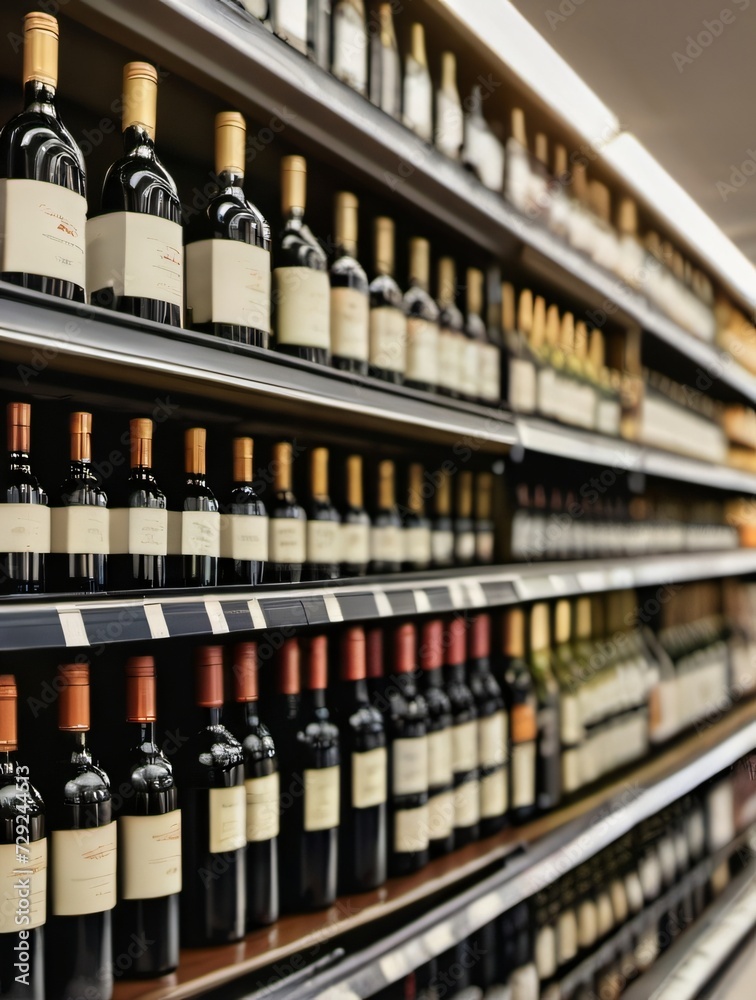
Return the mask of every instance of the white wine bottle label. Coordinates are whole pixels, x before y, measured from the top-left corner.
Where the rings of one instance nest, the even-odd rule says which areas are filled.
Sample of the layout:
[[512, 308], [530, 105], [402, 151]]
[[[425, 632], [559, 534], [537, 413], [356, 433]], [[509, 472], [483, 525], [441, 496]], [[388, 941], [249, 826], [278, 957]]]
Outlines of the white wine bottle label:
[[87, 222], [87, 288], [90, 293], [106, 288], [112, 289], [115, 295], [152, 299], [166, 302], [183, 310], [184, 289], [183, 270], [183, 232], [180, 224], [145, 213], [120, 211], [102, 215]]
[[403, 530], [396, 525], [372, 527], [371, 532], [371, 557], [372, 561], [400, 562], [404, 559]]
[[479, 758], [480, 766], [488, 768], [497, 766], [504, 763], [507, 758], [507, 717], [505, 711], [499, 711], [489, 716], [478, 720]]
[[531, 361], [525, 359], [510, 357], [509, 362], [509, 402], [512, 408], [516, 412], [528, 414], [534, 412], [537, 404], [536, 371], [535, 367]]
[[499, 348], [492, 343], [479, 344], [478, 350], [479, 368], [478, 379], [479, 395], [487, 402], [495, 404], [501, 402], [501, 353]]
[[562, 781], [565, 793], [575, 791], [581, 787], [581, 769], [580, 764], [581, 756], [580, 749], [563, 749], [561, 755], [562, 777]]
[[230, 787], [209, 789], [209, 851], [215, 854], [235, 851], [246, 846], [246, 791], [243, 785]]
[[453, 777], [452, 754], [452, 738], [451, 727], [428, 734], [429, 786], [436, 787], [450, 785]]
[[307, 549], [307, 562], [314, 563], [329, 563], [338, 562], [340, 558], [340, 523], [336, 521], [330, 521], [309, 519], [306, 523]]
[[535, 741], [513, 744], [511, 765], [512, 773], [512, 807], [516, 809], [529, 807], [534, 804], [536, 792], [536, 748]]
[[195, 325], [210, 323], [237, 325], [267, 332], [271, 331], [270, 307], [271, 293], [271, 255], [269, 251], [236, 239], [206, 239], [189, 244], [186, 248], [186, 304]]
[[612, 929], [615, 925], [615, 920], [609, 893], [605, 887], [599, 890], [596, 899], [597, 923], [597, 938], [604, 938]]
[[0, 934], [30, 930], [43, 925], [47, 914], [47, 839], [43, 838], [35, 841], [0, 845]]
[[404, 548], [404, 558], [407, 562], [423, 564], [430, 562], [432, 554], [431, 543], [431, 530], [427, 527], [404, 528], [403, 534]]
[[396, 812], [394, 818], [394, 851], [401, 853], [412, 853], [427, 850], [429, 842], [429, 817], [427, 804], [411, 809], [403, 809]]
[[454, 823], [456, 828], [466, 828], [474, 825], [480, 820], [480, 785], [478, 780], [471, 780], [463, 783], [454, 789]]
[[0, 184], [0, 271], [33, 274], [69, 281], [86, 289], [86, 225], [87, 203], [85, 197], [57, 184], [29, 179], [1, 179]]
[[283, 37], [292, 45], [306, 55], [307, 49], [308, 21], [308, 0], [277, 0], [273, 8], [273, 13], [275, 20], [275, 31]]
[[537, 395], [538, 411], [545, 416], [553, 416], [557, 414], [558, 399], [557, 386], [557, 377], [553, 368], [549, 367], [544, 367], [537, 372]]
[[536, 967], [540, 980], [550, 979], [557, 972], [557, 952], [556, 929], [550, 924], [546, 924], [538, 929], [535, 942], [534, 957]]
[[122, 816], [119, 820], [119, 851], [122, 876], [122, 899], [146, 899], [172, 895], [180, 892], [182, 884], [181, 825], [181, 811], [177, 809], [165, 814], [150, 816]]
[[43, 504], [5, 503], [0, 505], [0, 553], [19, 553], [23, 552], [46, 553], [51, 551], [51, 517], [50, 508]]
[[469, 722], [453, 726], [451, 730], [452, 734], [452, 766], [455, 774], [471, 771], [478, 766], [478, 722], [474, 720]]
[[51, 508], [51, 549], [52, 553], [75, 554], [109, 554], [109, 511], [105, 507], [82, 506]]
[[53, 915], [58, 916], [80, 915], [108, 911], [116, 905], [117, 833], [117, 824], [112, 822], [104, 826], [89, 829], [52, 831], [51, 840], [52, 893], [51, 908]]
[[410, 56], [405, 63], [405, 70], [403, 84], [403, 120], [405, 125], [430, 144], [433, 136], [432, 86], [427, 68]]
[[388, 762], [387, 751], [385, 747], [380, 747], [369, 751], [352, 754], [352, 807], [357, 809], [370, 808], [386, 802], [387, 798], [387, 779]]
[[400, 738], [393, 741], [392, 748], [393, 758], [392, 781], [392, 795], [397, 796], [416, 794], [427, 792], [429, 781], [429, 752], [427, 736], [411, 738]]
[[461, 356], [461, 376], [460, 383], [461, 391], [469, 397], [476, 398], [480, 395], [478, 382], [479, 362], [478, 342], [465, 338]]
[[452, 391], [461, 391], [461, 384], [462, 355], [465, 343], [464, 337], [460, 333], [440, 328], [439, 337], [439, 362], [438, 379], [440, 387]]
[[109, 513], [109, 554], [166, 555], [168, 542], [168, 512], [162, 509], [136, 508], [110, 508]]
[[596, 417], [596, 430], [600, 433], [612, 436], [618, 436], [620, 433], [621, 417], [621, 407], [618, 401], [610, 399], [603, 399], [599, 398], [597, 406]]
[[432, 385], [438, 385], [439, 343], [439, 329], [436, 323], [416, 317], [409, 317], [407, 327], [407, 366], [406, 375], [407, 379]]
[[464, 122], [461, 104], [456, 94], [449, 94], [440, 88], [436, 93], [436, 123], [434, 139], [436, 147], [447, 156], [457, 159], [459, 158], [464, 136]]
[[471, 531], [457, 533], [455, 543], [455, 550], [456, 558], [461, 561], [468, 562], [473, 560], [475, 555], [476, 542], [475, 533]]
[[428, 806], [429, 840], [443, 840], [450, 835], [454, 827], [454, 794], [450, 790], [429, 797]]
[[404, 373], [406, 369], [407, 341], [407, 318], [400, 308], [386, 306], [370, 310], [369, 321], [370, 364], [378, 368]]
[[439, 565], [451, 565], [454, 560], [454, 533], [450, 530], [433, 530], [431, 538], [431, 551], [433, 562]]
[[493, 531], [488, 529], [475, 532], [475, 557], [476, 561], [482, 564], [488, 564], [492, 563], [494, 559], [495, 543], [495, 536]]
[[370, 559], [370, 528], [369, 524], [342, 523], [340, 531], [341, 537], [340, 546], [341, 560], [347, 563], [360, 565], [368, 563]]
[[360, 13], [353, 4], [341, 2], [335, 8], [332, 15], [332, 29], [333, 35], [331, 72], [339, 79], [345, 82], [360, 93], [365, 94], [367, 87], [367, 47], [368, 43], [364, 13]]
[[540, 996], [540, 983], [537, 970], [533, 962], [520, 967], [510, 974], [509, 983], [511, 990], [511, 1000], [537, 1000]]
[[369, 359], [369, 299], [367, 294], [356, 289], [346, 288], [332, 288], [330, 305], [331, 347], [332, 354], [342, 357], [365, 361]]
[[246, 838], [248, 842], [260, 842], [275, 839], [280, 833], [280, 780], [278, 771], [269, 775], [255, 778], [250, 778], [245, 781], [246, 803]]
[[576, 695], [562, 691], [560, 695], [560, 726], [562, 743], [569, 745], [579, 743], [583, 738], [584, 733], [580, 715], [580, 704]]
[[276, 304], [276, 336], [279, 344], [330, 349], [330, 283], [326, 272], [306, 267], [279, 267], [274, 270], [274, 296]]
[[261, 515], [233, 514], [222, 514], [220, 521], [220, 555], [224, 558], [243, 561], [260, 561], [265, 563], [268, 559], [269, 537], [269, 520], [267, 516]]
[[181, 551], [183, 555], [195, 556], [218, 557], [220, 553], [220, 512], [200, 511], [182, 511], [181, 516]]
[[559, 914], [557, 921], [558, 964], [561, 966], [572, 960], [578, 952], [578, 932], [577, 921], [574, 909], [570, 908]]
[[269, 522], [269, 557], [271, 562], [296, 564], [305, 562], [306, 552], [306, 521], [298, 518], [271, 518]]
[[482, 819], [500, 817], [506, 812], [508, 805], [507, 771], [502, 767], [491, 774], [484, 776], [480, 781], [480, 810]]
[[330, 829], [338, 826], [340, 811], [340, 769], [337, 765], [318, 769], [305, 769], [304, 774], [304, 828], [306, 832]]

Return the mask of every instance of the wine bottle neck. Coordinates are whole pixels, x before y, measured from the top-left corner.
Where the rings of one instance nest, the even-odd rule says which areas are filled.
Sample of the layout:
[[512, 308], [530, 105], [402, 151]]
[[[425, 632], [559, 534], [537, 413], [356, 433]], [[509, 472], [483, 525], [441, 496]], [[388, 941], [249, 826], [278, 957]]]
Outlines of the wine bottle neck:
[[346, 688], [349, 693], [351, 703], [360, 705], [369, 703], [369, 695], [367, 681], [364, 677], [346, 682]]
[[290, 229], [301, 229], [303, 225], [304, 209], [299, 207], [291, 206], [286, 217], [286, 227]]
[[466, 672], [464, 663], [460, 664], [447, 665], [446, 672], [448, 682], [453, 683], [464, 683], [466, 678], [465, 676]]
[[206, 476], [203, 474], [195, 473], [187, 473], [187, 485], [202, 487], [206, 487]]
[[72, 459], [70, 465], [70, 471], [72, 478], [94, 478], [90, 460], [76, 459]]
[[426, 686], [435, 688], [439, 688], [443, 687], [443, 672], [441, 666], [424, 670], [424, 674]]
[[47, 83], [32, 79], [26, 82], [24, 88], [24, 102], [27, 110], [34, 110], [41, 111], [56, 118], [58, 115], [56, 104], [56, 88]]
[[257, 727], [260, 723], [259, 706], [257, 699], [253, 701], [247, 702], [242, 705], [242, 714], [244, 722], [247, 728], [252, 729]]
[[141, 124], [131, 124], [123, 132], [124, 149], [126, 156], [141, 156], [147, 158], [154, 158], [155, 154], [154, 141], [147, 130]]
[[221, 707], [217, 706], [206, 708], [206, 715], [208, 726], [219, 726], [221, 723]]
[[154, 481], [154, 476], [153, 470], [151, 467], [142, 465], [132, 467], [131, 472], [131, 478], [134, 479], [147, 480]]
[[5, 776], [12, 776], [15, 772], [15, 767], [16, 763], [9, 750], [5, 750], [0, 756], [0, 775]]
[[227, 168], [218, 172], [219, 187], [223, 190], [231, 189], [232, 188], [241, 194], [244, 178], [244, 174], [235, 168]]
[[83, 760], [87, 762], [91, 762], [91, 753], [87, 743], [88, 729], [81, 731], [77, 731], [73, 733], [73, 743], [72, 756], [79, 761]]
[[307, 689], [305, 695], [307, 702], [313, 709], [317, 710], [326, 708], [326, 703], [325, 690], [321, 689]]
[[155, 725], [153, 721], [139, 722], [140, 730], [140, 745], [142, 748], [149, 746], [151, 750], [157, 753], [159, 749], [156, 744], [155, 739]]
[[16, 471], [31, 472], [30, 459], [28, 452], [16, 451], [11, 451], [9, 458], [9, 466], [11, 471]]

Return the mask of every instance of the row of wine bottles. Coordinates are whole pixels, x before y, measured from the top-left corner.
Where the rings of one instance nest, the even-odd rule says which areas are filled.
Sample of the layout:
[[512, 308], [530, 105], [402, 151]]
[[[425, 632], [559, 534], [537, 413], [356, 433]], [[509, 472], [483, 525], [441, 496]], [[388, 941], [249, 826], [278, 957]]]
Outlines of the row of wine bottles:
[[[158, 485], [153, 468], [153, 420], [132, 418], [128, 438], [132, 471], [121, 493], [122, 506], [110, 504], [92, 462], [92, 414], [78, 411], [70, 415], [70, 471], [55, 503], [48, 507], [48, 496], [32, 471], [30, 460], [30, 404], [14, 403], [7, 405], [10, 473], [0, 513], [0, 540], [6, 593], [30, 593], [50, 590], [87, 592], [171, 586], [212, 587], [220, 583], [245, 586], [354, 576], [488, 563], [494, 559], [493, 474], [459, 470], [450, 463], [431, 474], [418, 462], [408, 467], [406, 504], [397, 504], [394, 461], [378, 462], [376, 500], [369, 514], [363, 498], [363, 459], [359, 454], [346, 457], [344, 503], [334, 506], [329, 491], [329, 449], [315, 446], [309, 453], [309, 501], [301, 506], [292, 490], [293, 449], [289, 441], [275, 444], [272, 451], [273, 497], [267, 506], [256, 492], [251, 437], [233, 439], [233, 484], [227, 504], [221, 506], [206, 477], [206, 430], [194, 427], [185, 431], [185, 484], [182, 497], [169, 511], [167, 498]], [[435, 518], [426, 514], [425, 496], [434, 496]]]
[[[734, 819], [744, 803], [733, 800], [745, 787], [728, 773], [664, 808], [591, 858], [481, 928], [471, 936], [413, 971], [405, 978], [374, 995], [373, 1000], [436, 1000], [440, 996], [463, 1000], [593, 1000], [597, 997], [615, 1000], [665, 953], [685, 932], [706, 916], [707, 909], [733, 879], [753, 864], [753, 851], [735, 846], [735, 839], [744, 830]], [[735, 768], [745, 770], [743, 760]]]

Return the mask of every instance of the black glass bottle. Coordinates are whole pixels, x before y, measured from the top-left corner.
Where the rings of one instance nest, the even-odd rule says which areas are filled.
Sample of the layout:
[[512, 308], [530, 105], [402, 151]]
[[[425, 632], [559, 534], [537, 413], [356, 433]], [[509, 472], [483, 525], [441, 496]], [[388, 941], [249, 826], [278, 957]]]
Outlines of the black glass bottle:
[[452, 257], [442, 257], [438, 263], [439, 348], [439, 392], [455, 399], [463, 395], [463, 370], [465, 345], [464, 318], [456, 303], [457, 290], [456, 265]]
[[439, 363], [439, 310], [429, 293], [430, 247], [427, 240], [415, 238], [410, 241], [410, 286], [404, 297], [405, 309], [408, 317], [407, 334], [407, 361], [405, 384], [424, 391], [435, 392], [437, 388]]
[[45, 570], [50, 544], [50, 515], [47, 496], [32, 472], [29, 453], [31, 409], [28, 403], [9, 403], [7, 407], [9, 463], [7, 483], [4, 492], [4, 503], [16, 505], [12, 508], [0, 508], [0, 517], [9, 517], [8, 536], [17, 539], [17, 551], [0, 553], [0, 594], [28, 594], [45, 592]]
[[477, 840], [480, 834], [480, 788], [478, 730], [478, 712], [474, 697], [466, 679], [466, 622], [461, 618], [454, 618], [448, 623], [445, 647], [445, 679], [452, 710], [452, 764], [454, 776], [454, 796], [455, 846], [462, 846]]
[[424, 479], [424, 469], [420, 463], [412, 463], [409, 468], [408, 479], [407, 504], [402, 532], [404, 553], [403, 569], [411, 572], [425, 570], [431, 565], [432, 557], [431, 524], [430, 519], [426, 516], [424, 495], [427, 485]]
[[398, 573], [401, 569], [404, 553], [403, 529], [401, 516], [397, 508], [395, 496], [395, 469], [393, 461], [385, 460], [378, 464], [377, 505], [373, 515], [373, 525], [371, 531], [371, 571], [376, 574]]
[[265, 505], [256, 492], [253, 483], [253, 439], [248, 437], [234, 438], [233, 447], [233, 485], [229, 502], [224, 508], [221, 523], [221, 578], [223, 583], [244, 586], [257, 586], [263, 582], [268, 554], [268, 520]]
[[366, 375], [368, 371], [369, 343], [369, 290], [367, 276], [357, 259], [358, 221], [358, 200], [353, 194], [341, 192], [336, 195], [334, 237], [336, 248], [335, 258], [330, 270], [331, 295], [330, 312], [331, 359], [335, 367], [352, 373]]
[[327, 448], [319, 447], [311, 450], [310, 457], [310, 488], [311, 494], [308, 509], [306, 579], [311, 580], [333, 580], [339, 577], [341, 552], [340, 515], [330, 500], [328, 468], [329, 453]]
[[296, 583], [300, 581], [306, 557], [307, 532], [306, 528], [307, 516], [303, 507], [298, 504], [292, 489], [292, 466], [293, 452], [292, 445], [287, 442], [279, 442], [273, 448], [274, 499], [270, 511], [269, 540], [269, 571], [266, 582], [277, 583]]
[[480, 780], [481, 836], [489, 836], [497, 832], [505, 825], [508, 806], [509, 784], [508, 763], [509, 759], [508, 720], [504, 698], [498, 680], [494, 677], [491, 667], [491, 620], [489, 614], [478, 614], [473, 619], [470, 632], [469, 651], [469, 685], [475, 699], [478, 712], [478, 737]]
[[445, 854], [454, 849], [454, 805], [452, 751], [452, 708], [445, 686], [443, 671], [444, 646], [443, 623], [436, 619], [422, 623], [419, 655], [423, 681], [423, 694], [428, 708], [429, 784], [429, 846], [432, 857]]
[[405, 378], [407, 347], [407, 320], [402, 293], [394, 277], [394, 261], [395, 229], [393, 220], [386, 217], [379, 217], [374, 220], [374, 263], [376, 274], [369, 287], [370, 299], [370, 344], [369, 369], [371, 375], [396, 384], [402, 384]]
[[511, 741], [510, 792], [511, 817], [515, 823], [525, 822], [533, 817], [537, 810], [537, 715], [538, 707], [535, 687], [526, 659], [525, 615], [522, 608], [513, 608], [505, 613], [503, 621], [503, 647], [504, 657], [500, 675], [504, 678], [504, 692], [509, 713]]
[[190, 428], [185, 433], [185, 466], [186, 480], [182, 505], [181, 523], [182, 581], [184, 586], [207, 588], [217, 586], [220, 548], [220, 518], [218, 501], [206, 481], [206, 430], [202, 428]]
[[348, 577], [364, 576], [367, 572], [370, 556], [370, 542], [371, 520], [363, 504], [363, 466], [362, 457], [358, 455], [349, 455], [346, 461], [346, 505], [343, 510], [341, 532], [341, 576]]

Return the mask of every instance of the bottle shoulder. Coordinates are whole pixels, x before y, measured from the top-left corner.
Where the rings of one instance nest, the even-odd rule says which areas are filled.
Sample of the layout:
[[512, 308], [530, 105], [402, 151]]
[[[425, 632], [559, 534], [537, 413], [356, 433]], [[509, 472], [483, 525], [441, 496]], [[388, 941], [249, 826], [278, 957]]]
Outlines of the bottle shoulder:
[[123, 211], [156, 216], [181, 225], [181, 208], [175, 183], [173, 179], [156, 155], [143, 155], [133, 152], [123, 156], [114, 162], [107, 171], [102, 191], [102, 212], [107, 213]]
[[398, 285], [393, 277], [389, 275], [377, 275], [372, 281], [369, 286], [372, 308], [378, 308], [382, 306], [396, 308], [404, 311], [404, 297]]
[[161, 792], [173, 788], [175, 784], [172, 765], [169, 761], [157, 747], [150, 745], [145, 745], [137, 748], [134, 754], [134, 762], [129, 769], [128, 780], [137, 793]]
[[464, 319], [462, 314], [456, 305], [452, 303], [443, 307], [440, 311], [439, 318], [439, 325], [442, 330], [463, 334], [464, 332]]
[[330, 275], [332, 286], [350, 288], [367, 294], [369, 290], [367, 275], [358, 261], [349, 255], [343, 255], [336, 258], [331, 266]]
[[[39, 792], [28, 780], [28, 775], [21, 773], [23, 768], [19, 767], [14, 773], [3, 775], [0, 779], [0, 819], [12, 819], [18, 815], [35, 816], [44, 815], [45, 811], [44, 803]], [[20, 780], [26, 777], [26, 781]]]
[[209, 226], [209, 235], [213, 238], [235, 240], [256, 246], [267, 251], [271, 250], [271, 232], [269, 224], [262, 214], [245, 196], [241, 188], [224, 188], [212, 199], [207, 209], [207, 218]]
[[225, 512], [233, 514], [243, 514], [255, 516], [265, 516], [267, 512], [264, 502], [260, 498], [250, 484], [239, 484], [232, 489], [226, 511]]
[[328, 260], [325, 252], [308, 227], [304, 224], [293, 224], [289, 222], [284, 227], [279, 240], [279, 257], [276, 261], [276, 266], [292, 267], [299, 266], [327, 272], [328, 268]]
[[0, 131], [0, 178], [37, 180], [57, 184], [86, 198], [86, 180], [84, 160], [81, 151], [69, 131], [58, 117], [41, 110], [25, 109], [12, 117]]
[[429, 294], [423, 289], [413, 284], [407, 291], [404, 296], [404, 300], [405, 308], [409, 317], [419, 318], [434, 323], [438, 323], [439, 317], [438, 307]]

